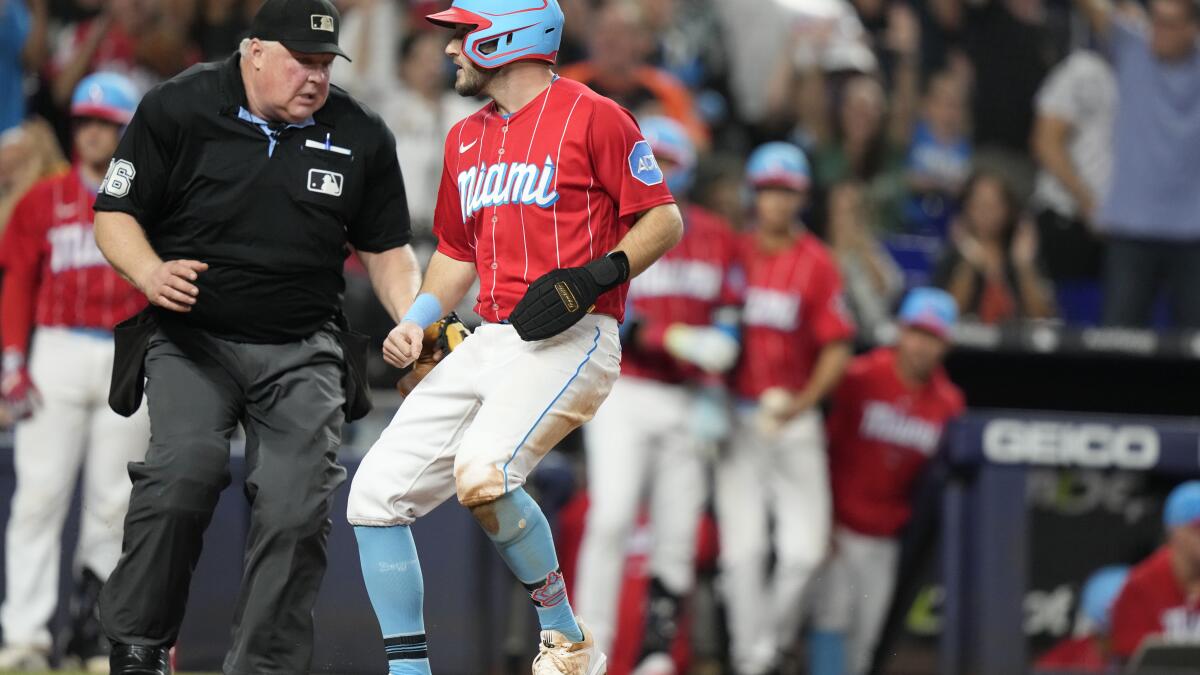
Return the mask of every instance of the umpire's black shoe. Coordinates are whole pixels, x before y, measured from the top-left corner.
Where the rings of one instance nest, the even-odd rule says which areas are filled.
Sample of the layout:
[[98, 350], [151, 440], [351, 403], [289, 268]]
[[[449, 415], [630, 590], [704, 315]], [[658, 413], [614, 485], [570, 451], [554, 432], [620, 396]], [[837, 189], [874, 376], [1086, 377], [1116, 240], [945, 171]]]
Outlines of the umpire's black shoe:
[[110, 658], [110, 670], [112, 675], [171, 675], [168, 649], [161, 647], [151, 647], [122, 644], [114, 644]]

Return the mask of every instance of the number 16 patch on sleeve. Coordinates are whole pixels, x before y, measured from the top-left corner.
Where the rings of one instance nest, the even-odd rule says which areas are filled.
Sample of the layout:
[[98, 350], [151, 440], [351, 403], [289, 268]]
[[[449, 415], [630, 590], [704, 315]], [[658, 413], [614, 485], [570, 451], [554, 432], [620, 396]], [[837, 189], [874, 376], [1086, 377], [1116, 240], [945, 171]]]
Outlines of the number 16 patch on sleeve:
[[637, 180], [647, 186], [653, 186], [662, 183], [664, 179], [663, 173], [647, 141], [641, 140], [634, 145], [629, 157], [629, 166], [632, 176]]

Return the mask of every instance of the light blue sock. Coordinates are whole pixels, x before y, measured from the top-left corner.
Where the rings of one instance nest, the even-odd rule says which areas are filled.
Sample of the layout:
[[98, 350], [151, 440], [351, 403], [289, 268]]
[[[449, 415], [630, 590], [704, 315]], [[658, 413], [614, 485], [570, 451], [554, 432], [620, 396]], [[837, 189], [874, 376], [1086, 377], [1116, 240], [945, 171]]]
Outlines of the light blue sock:
[[523, 488], [518, 488], [497, 500], [491, 505], [496, 519], [496, 532], [484, 528], [510, 569], [529, 591], [543, 630], [557, 630], [573, 642], [583, 641], [583, 634], [576, 621], [567, 596], [565, 584], [558, 564], [549, 523], [538, 505]]
[[812, 631], [809, 640], [809, 669], [810, 675], [843, 675], [845, 671], [845, 633], [836, 631]]
[[389, 664], [389, 675], [431, 675], [423, 618], [423, 580], [413, 536], [408, 526], [376, 527], [355, 526], [354, 531], [358, 542], [363, 578], [383, 635]]

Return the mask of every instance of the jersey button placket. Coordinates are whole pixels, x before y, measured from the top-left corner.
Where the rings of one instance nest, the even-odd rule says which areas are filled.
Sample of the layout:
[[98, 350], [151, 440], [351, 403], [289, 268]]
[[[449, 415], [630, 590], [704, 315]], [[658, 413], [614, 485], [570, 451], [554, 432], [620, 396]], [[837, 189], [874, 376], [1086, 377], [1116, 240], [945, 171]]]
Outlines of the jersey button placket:
[[[501, 130], [502, 134], [500, 147], [497, 152], [498, 157], [497, 164], [502, 161], [506, 151], [505, 148], [507, 140], [508, 124], [506, 121]], [[498, 204], [493, 207], [493, 214], [491, 218], [491, 222], [494, 236], [495, 229], [498, 222], [498, 212], [499, 206]], [[495, 272], [499, 267], [495, 249], [492, 252], [493, 260], [489, 268], [494, 271], [493, 278], [493, 285], [495, 282]], [[494, 301], [490, 308], [497, 313], [500, 309], [500, 305]]]

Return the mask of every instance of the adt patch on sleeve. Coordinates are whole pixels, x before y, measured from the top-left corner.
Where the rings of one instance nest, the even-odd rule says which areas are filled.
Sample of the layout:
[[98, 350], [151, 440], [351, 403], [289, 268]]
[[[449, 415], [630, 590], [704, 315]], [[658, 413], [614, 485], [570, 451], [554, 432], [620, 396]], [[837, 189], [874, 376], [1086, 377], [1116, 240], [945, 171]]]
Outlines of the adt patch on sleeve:
[[629, 157], [629, 165], [632, 176], [637, 180], [647, 186], [653, 186], [662, 183], [664, 179], [663, 173], [647, 141], [641, 140], [635, 144]]

